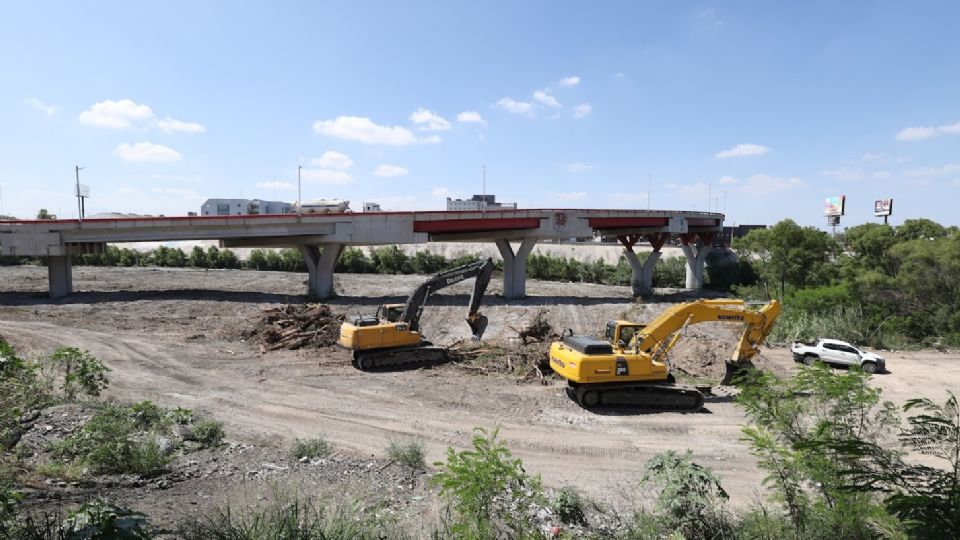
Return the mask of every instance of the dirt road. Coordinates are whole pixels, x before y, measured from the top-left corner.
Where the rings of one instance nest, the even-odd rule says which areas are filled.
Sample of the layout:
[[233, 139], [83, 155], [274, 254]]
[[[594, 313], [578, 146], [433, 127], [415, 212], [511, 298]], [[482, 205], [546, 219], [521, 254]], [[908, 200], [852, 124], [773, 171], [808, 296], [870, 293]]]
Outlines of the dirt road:
[[[454, 366], [389, 373], [360, 373], [351, 366], [345, 350], [261, 352], [238, 338], [267, 305], [300, 300], [303, 275], [265, 272], [142, 269], [75, 269], [75, 287], [81, 292], [56, 303], [43, 297], [45, 268], [0, 268], [0, 333], [20, 350], [43, 355], [62, 345], [87, 349], [111, 367], [111, 395], [123, 399], [150, 399], [164, 405], [195, 408], [226, 422], [231, 437], [268, 444], [286, 444], [291, 438], [325, 434], [336, 446], [363, 455], [381, 455], [390, 437], [417, 436], [426, 441], [429, 461], [440, 459], [447, 446], [467, 447], [473, 427], [499, 427], [510, 448], [550, 486], [573, 485], [594, 497], [612, 502], [635, 493], [646, 459], [665, 449], [693, 449], [697, 460], [717, 471], [736, 504], [759, 497], [762, 475], [739, 436], [744, 414], [727, 394], [708, 398], [704, 413], [590, 413], [579, 408], [566, 395], [562, 385], [517, 384], [509, 377], [468, 375]], [[505, 340], [540, 309], [545, 309], [553, 326], [591, 333], [632, 306], [625, 287], [530, 282], [530, 298], [517, 302], [491, 296], [484, 311], [491, 320], [487, 338]], [[874, 378], [887, 397], [899, 403], [921, 394], [941, 399], [948, 388], [960, 388], [960, 355], [925, 352], [886, 355], [892, 374]], [[370, 306], [391, 299], [401, 300], [421, 277], [340, 275], [337, 286], [342, 295], [331, 303], [338, 312], [373, 311]], [[444, 344], [470, 335], [463, 318], [467, 288], [439, 296], [425, 312], [424, 332]], [[794, 369], [788, 350], [765, 352], [763, 363], [779, 371]], [[657, 314], [663, 305], [643, 306], [643, 314]]]

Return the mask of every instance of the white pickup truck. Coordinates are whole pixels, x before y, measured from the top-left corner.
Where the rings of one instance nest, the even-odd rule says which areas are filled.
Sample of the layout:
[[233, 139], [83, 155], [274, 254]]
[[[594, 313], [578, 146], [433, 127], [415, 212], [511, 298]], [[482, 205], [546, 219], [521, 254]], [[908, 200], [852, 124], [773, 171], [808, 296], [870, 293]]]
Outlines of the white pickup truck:
[[848, 366], [858, 365], [867, 373], [882, 373], [886, 371], [885, 359], [873, 353], [861, 350], [846, 342], [830, 339], [819, 339], [809, 343], [795, 342], [790, 346], [795, 361], [802, 362], [807, 365], [812, 365], [818, 360], [822, 361], [827, 364], [844, 365]]

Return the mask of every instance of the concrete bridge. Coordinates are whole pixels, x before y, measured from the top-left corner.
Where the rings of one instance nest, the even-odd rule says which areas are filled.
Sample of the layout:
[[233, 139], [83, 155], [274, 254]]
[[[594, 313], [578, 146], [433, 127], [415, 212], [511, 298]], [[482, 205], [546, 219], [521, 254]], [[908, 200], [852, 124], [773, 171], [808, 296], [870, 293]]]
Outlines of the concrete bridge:
[[[680, 238], [687, 265], [686, 288], [700, 288], [703, 284], [704, 264], [715, 234], [721, 232], [724, 215], [717, 213], [653, 210], [527, 209], [487, 211], [440, 211], [219, 216], [153, 217], [69, 220], [0, 221], [0, 255], [48, 257], [50, 297], [59, 298], [72, 292], [71, 255], [102, 252], [108, 243], [191, 240], [219, 240], [223, 247], [295, 247], [302, 251], [309, 270], [309, 293], [321, 299], [333, 295], [333, 271], [335, 262], [345, 246], [359, 246], [426, 243], [432, 241], [495, 242], [503, 258], [503, 293], [506, 298], [525, 297], [526, 259], [536, 242], [600, 236], [619, 238], [631, 267], [633, 294], [642, 295], [652, 291], [652, 274], [662, 246], [672, 238]], [[633, 248], [642, 239], [650, 243], [654, 250], [642, 261]]]

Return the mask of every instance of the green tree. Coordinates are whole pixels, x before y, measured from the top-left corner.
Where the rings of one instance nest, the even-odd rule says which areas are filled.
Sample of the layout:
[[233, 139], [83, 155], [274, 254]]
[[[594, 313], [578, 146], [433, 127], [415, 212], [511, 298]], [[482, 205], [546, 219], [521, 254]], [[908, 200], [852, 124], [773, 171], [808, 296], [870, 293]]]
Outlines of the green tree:
[[904, 221], [902, 225], [898, 226], [896, 230], [896, 235], [900, 241], [905, 241], [922, 239], [931, 240], [945, 238], [949, 232], [941, 225], [931, 220], [924, 218], [919, 219], [909, 219]]
[[830, 283], [837, 272], [832, 263], [839, 249], [835, 242], [824, 232], [812, 227], [801, 227], [791, 220], [785, 219], [767, 229], [756, 229], [751, 231], [743, 238], [734, 241], [734, 247], [740, 256], [751, 260], [769, 296], [782, 298], [786, 295], [788, 288], [801, 288], [826, 284]]
[[41, 220], [56, 219], [56, 216], [49, 213], [45, 208], [41, 208], [37, 214], [36, 219]]
[[865, 268], [882, 271], [888, 275], [892, 274], [892, 261], [889, 256], [889, 250], [898, 240], [896, 232], [893, 228], [885, 224], [867, 223], [846, 229], [845, 237], [848, 247], [855, 255], [854, 260], [859, 271]]
[[194, 246], [187, 261], [187, 266], [198, 268], [208, 268], [208, 261], [207, 256], [202, 247], [198, 246]]

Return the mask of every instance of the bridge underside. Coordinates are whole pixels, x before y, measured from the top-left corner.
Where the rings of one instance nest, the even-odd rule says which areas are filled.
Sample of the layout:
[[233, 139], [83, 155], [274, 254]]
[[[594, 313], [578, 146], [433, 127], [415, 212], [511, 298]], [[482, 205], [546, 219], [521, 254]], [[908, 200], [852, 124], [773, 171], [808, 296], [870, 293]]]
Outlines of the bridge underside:
[[[0, 251], [3, 255], [44, 256], [48, 259], [50, 297], [58, 298], [73, 292], [71, 258], [75, 255], [102, 251], [108, 243], [184, 240], [218, 240], [223, 247], [294, 247], [303, 254], [309, 272], [308, 293], [322, 300], [334, 294], [333, 272], [336, 261], [345, 246], [358, 246], [426, 243], [432, 241], [493, 242], [503, 258], [503, 296], [509, 300], [526, 296], [526, 260], [537, 242], [614, 236], [625, 246], [624, 254], [632, 269], [632, 287], [634, 295], [646, 295], [652, 293], [652, 274], [662, 246], [672, 239], [680, 239], [687, 263], [687, 288], [700, 288], [703, 284], [703, 268], [714, 234], [722, 229], [722, 214], [673, 211], [611, 210], [517, 210], [480, 212], [347, 213], [343, 214], [164, 218], [146, 218], [0, 222]], [[653, 248], [642, 262], [633, 248], [642, 240]]]

